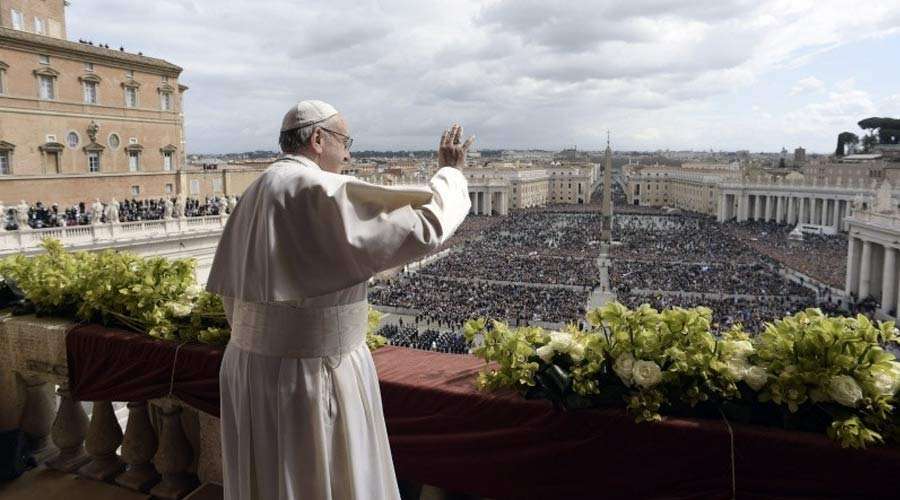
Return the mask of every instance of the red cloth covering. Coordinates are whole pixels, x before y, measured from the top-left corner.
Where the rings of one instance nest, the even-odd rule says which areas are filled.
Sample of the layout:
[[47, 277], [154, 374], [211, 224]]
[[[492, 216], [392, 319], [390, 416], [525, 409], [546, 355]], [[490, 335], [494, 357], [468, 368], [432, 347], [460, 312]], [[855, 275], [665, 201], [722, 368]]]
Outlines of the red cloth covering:
[[[474, 376], [485, 364], [476, 357], [428, 352], [388, 346], [374, 352], [393, 457], [399, 478], [492, 498], [723, 499], [732, 497], [730, 436], [722, 420], [669, 419], [659, 424], [637, 424], [620, 409], [559, 412], [547, 401], [529, 401], [512, 392], [484, 393], [474, 389]], [[900, 448], [844, 450], [821, 435], [733, 424], [737, 499], [807, 499], [898, 498], [894, 477], [900, 469]], [[133, 401], [167, 395], [176, 343], [157, 341], [146, 336], [90, 325], [74, 328], [67, 338], [70, 378], [75, 399]], [[218, 415], [218, 370], [223, 349], [188, 344], [179, 351], [174, 394], [192, 406]]]
[[176, 360], [173, 395], [194, 407], [212, 415], [220, 416], [218, 373], [224, 349], [200, 344], [185, 344], [179, 350], [178, 343], [158, 340], [143, 334], [111, 329], [95, 324], [74, 327], [66, 337], [68, 366], [70, 386], [75, 399], [85, 401], [140, 401], [169, 395], [173, 364]]

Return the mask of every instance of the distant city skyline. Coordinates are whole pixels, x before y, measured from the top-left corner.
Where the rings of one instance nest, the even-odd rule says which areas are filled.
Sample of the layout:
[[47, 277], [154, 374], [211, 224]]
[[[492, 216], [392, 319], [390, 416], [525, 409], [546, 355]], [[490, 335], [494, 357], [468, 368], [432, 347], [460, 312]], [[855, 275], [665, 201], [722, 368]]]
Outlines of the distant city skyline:
[[586, 150], [603, 150], [609, 127], [615, 150], [777, 151], [803, 147], [810, 153], [832, 153], [838, 133], [845, 130], [862, 135], [855, 122], [870, 116], [900, 116], [900, 69], [889, 61], [900, 51], [900, 0], [855, 2], [851, 11], [839, 1], [701, 1], [686, 5], [668, 0], [625, 2], [511, 0], [434, 2], [408, 0], [348, 1], [267, 2], [164, 0], [147, 9], [143, 4], [108, 0], [77, 0], [68, 8], [69, 40], [91, 40], [165, 59], [184, 68], [187, 151], [217, 153], [275, 149], [279, 122], [285, 109], [300, 98], [319, 98], [333, 103], [348, 119], [357, 150], [432, 150], [442, 129], [456, 120], [478, 136], [478, 149], [562, 149], [575, 144]]

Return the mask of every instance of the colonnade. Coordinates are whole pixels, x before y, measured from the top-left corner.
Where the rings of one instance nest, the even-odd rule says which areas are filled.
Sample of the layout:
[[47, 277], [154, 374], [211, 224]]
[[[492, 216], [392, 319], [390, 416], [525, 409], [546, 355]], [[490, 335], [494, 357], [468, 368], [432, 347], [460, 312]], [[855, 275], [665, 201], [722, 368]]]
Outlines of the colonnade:
[[891, 244], [858, 237], [851, 234], [848, 239], [848, 248], [847, 271], [845, 287], [846, 292], [855, 296], [858, 302], [871, 296], [879, 302], [881, 312], [894, 317], [900, 308], [900, 274], [898, 274], [898, 253], [900, 249]]
[[836, 232], [847, 230], [845, 218], [853, 214], [852, 200], [846, 197], [809, 194], [767, 194], [729, 193], [725, 192], [720, 195], [717, 217], [719, 222], [735, 219], [740, 222], [749, 220], [758, 221], [768, 221], [792, 225], [800, 223], [832, 227]]
[[469, 195], [472, 207], [470, 213], [473, 215], [491, 215], [495, 212], [499, 215], [508, 215], [509, 205], [509, 196], [506, 190], [498, 189], [489, 189], [474, 187], [470, 186]]

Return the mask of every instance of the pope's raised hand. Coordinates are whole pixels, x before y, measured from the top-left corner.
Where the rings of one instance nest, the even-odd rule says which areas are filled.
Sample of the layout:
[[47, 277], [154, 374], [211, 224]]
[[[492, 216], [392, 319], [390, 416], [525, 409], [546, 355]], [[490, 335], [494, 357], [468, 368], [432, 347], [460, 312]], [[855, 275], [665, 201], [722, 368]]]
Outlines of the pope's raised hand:
[[440, 142], [438, 152], [438, 167], [449, 166], [460, 168], [465, 166], [466, 154], [471, 145], [474, 143], [475, 136], [470, 136], [464, 143], [460, 143], [463, 131], [463, 127], [457, 124], [453, 124], [451, 128], [443, 132]]

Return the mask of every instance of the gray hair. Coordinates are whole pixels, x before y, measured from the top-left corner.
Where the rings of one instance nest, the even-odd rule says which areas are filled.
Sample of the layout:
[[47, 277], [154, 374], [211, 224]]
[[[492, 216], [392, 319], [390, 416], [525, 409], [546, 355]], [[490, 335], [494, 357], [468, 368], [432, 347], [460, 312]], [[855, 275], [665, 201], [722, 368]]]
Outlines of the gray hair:
[[317, 124], [289, 130], [281, 132], [279, 138], [279, 144], [283, 153], [295, 153], [309, 145], [313, 133]]

